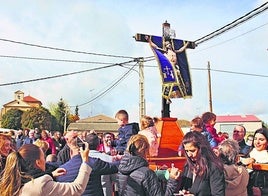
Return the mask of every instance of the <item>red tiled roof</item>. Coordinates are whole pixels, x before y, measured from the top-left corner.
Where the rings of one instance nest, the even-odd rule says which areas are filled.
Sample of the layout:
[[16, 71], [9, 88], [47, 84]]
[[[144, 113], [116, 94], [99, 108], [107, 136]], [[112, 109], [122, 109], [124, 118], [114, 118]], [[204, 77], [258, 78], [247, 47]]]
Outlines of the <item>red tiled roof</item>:
[[227, 115], [225, 116], [217, 116], [216, 122], [259, 122], [262, 120], [258, 119], [255, 115]]
[[24, 102], [40, 102], [40, 103], [42, 102], [30, 96], [25, 96], [23, 99]]

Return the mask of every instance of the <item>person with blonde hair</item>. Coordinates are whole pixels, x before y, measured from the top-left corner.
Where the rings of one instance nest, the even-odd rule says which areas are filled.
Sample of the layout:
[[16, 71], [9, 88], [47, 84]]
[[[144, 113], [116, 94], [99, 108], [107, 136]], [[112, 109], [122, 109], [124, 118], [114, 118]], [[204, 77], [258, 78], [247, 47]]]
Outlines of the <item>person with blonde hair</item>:
[[12, 141], [11, 136], [7, 135], [8, 134], [1, 133], [0, 136], [0, 174], [3, 169], [4, 171], [4, 169], [6, 162], [7, 157], [13, 150], [12, 145]]
[[39, 149], [40, 147], [46, 156], [47, 149], [48, 151], [49, 147], [49, 146], [48, 142], [47, 142], [43, 140], [37, 139], [36, 142], [35, 140], [33, 144], [39, 147]]
[[[56, 156], [57, 155], [53, 154], [46, 155], [46, 153], [49, 147], [49, 145], [46, 141], [38, 139], [33, 143], [33, 144], [37, 146], [44, 152], [45, 158], [46, 160], [47, 158], [47, 157], [52, 155]], [[53, 163], [53, 164], [49, 162], [46, 161], [46, 165], [45, 170], [47, 172], [51, 172], [58, 168], [59, 167], [59, 163]]]
[[81, 195], [84, 191], [92, 169], [88, 164], [89, 158], [88, 154], [89, 152], [88, 145], [84, 151], [81, 147], [80, 152], [84, 163], [81, 164], [79, 173], [77, 177], [73, 182], [69, 183], [59, 183], [54, 181], [53, 178], [62, 175], [66, 173], [66, 170], [59, 168], [50, 174], [45, 173], [45, 159], [44, 152], [37, 146], [33, 144], [25, 144], [17, 152], [13, 152], [8, 156], [5, 169], [1, 176], [0, 185], [0, 189], [1, 195], [9, 196], [18, 195], [24, 196], [33, 195], [43, 196], [66, 195], [66, 196], [73, 195]]
[[126, 151], [121, 160], [118, 170], [119, 170], [118, 177], [118, 185], [119, 195], [131, 196], [134, 195], [155, 195], [159, 196], [166, 195], [173, 195], [178, 185], [178, 180], [180, 173], [176, 167], [172, 167], [169, 174], [169, 178], [166, 185], [165, 191], [163, 190], [160, 182], [155, 172], [148, 167], [149, 165], [147, 159], [148, 153], [149, 155], [149, 150], [150, 146], [146, 137], [140, 134], [136, 134], [131, 137], [128, 142]]
[[149, 155], [153, 157], [157, 156], [158, 154], [158, 150], [159, 146], [158, 137], [161, 135], [157, 133], [157, 130], [155, 126], [155, 120], [157, 120], [157, 118], [153, 118], [149, 116], [143, 116], [141, 119], [141, 131], [139, 131], [139, 134], [143, 135], [147, 138], [150, 145], [149, 151]]

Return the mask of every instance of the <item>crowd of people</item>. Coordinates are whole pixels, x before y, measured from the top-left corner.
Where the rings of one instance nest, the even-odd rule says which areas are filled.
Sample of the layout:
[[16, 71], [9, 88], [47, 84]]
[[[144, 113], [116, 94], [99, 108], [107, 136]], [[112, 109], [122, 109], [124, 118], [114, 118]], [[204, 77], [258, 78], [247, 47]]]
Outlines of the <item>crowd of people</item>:
[[268, 129], [263, 127], [248, 135], [246, 129], [243, 125], [234, 125], [232, 140], [227, 133], [221, 133], [215, 129], [216, 115], [210, 112], [206, 112], [200, 116], [192, 119], [189, 132], [184, 135], [181, 144], [178, 144], [178, 156], [184, 156], [186, 160], [184, 167], [179, 169], [173, 165], [165, 171], [168, 175], [167, 179], [160, 179], [158, 173], [149, 167], [148, 157], [157, 157], [161, 135], [155, 127], [159, 119], [148, 116], [141, 117], [141, 123], [130, 123], [128, 114], [126, 110], [119, 110], [115, 116], [119, 126], [117, 135], [106, 131], [101, 137], [94, 131], [85, 131], [81, 132], [72, 130], [63, 135], [60, 131], [50, 132], [46, 130], [32, 129], [26, 129], [15, 132], [11, 130], [9, 133], [0, 133], [0, 189], [1, 195], [9, 196], [18, 195], [86, 195], [90, 196], [147, 195], [157, 196], [166, 195], [213, 195], [228, 196], [237, 195], [241, 196], [262, 195], [268, 194], [268, 171], [254, 170], [253, 164], [268, 164]]

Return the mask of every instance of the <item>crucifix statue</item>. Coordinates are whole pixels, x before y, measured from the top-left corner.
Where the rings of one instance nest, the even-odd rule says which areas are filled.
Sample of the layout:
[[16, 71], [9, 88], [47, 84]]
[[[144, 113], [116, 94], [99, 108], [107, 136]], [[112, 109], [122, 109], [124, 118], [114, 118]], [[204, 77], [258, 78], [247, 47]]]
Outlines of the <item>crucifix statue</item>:
[[186, 53], [186, 48], [195, 49], [195, 44], [196, 43], [192, 42], [173, 38], [170, 28], [170, 24], [166, 22], [162, 25], [163, 33], [162, 37], [158, 36], [141, 34], [135, 34], [135, 41], [148, 42], [153, 52], [158, 63], [159, 68], [162, 81], [162, 117], [170, 117], [170, 104], [172, 98], [190, 98], [192, 95], [192, 89], [190, 73]]

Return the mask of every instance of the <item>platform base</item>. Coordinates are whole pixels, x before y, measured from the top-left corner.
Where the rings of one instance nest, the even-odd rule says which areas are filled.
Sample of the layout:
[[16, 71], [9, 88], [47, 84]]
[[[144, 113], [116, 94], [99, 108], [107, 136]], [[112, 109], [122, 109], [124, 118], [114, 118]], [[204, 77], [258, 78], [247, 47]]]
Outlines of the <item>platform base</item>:
[[152, 167], [158, 167], [164, 165], [168, 165], [166, 166], [171, 167], [171, 164], [174, 163], [174, 165], [180, 169], [182, 169], [184, 164], [185, 164], [186, 158], [184, 157], [178, 157], [178, 148], [182, 141], [184, 135], [177, 121], [177, 118], [161, 118], [156, 124], [157, 131], [162, 135], [159, 139], [159, 145], [158, 156], [156, 157], [152, 157], [148, 159], [151, 166]]

